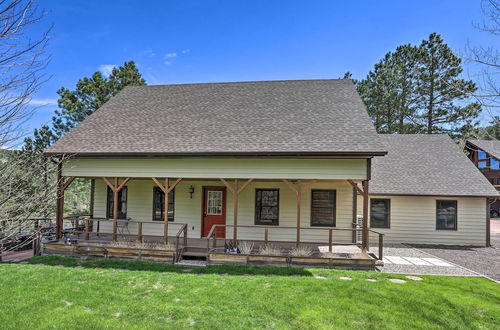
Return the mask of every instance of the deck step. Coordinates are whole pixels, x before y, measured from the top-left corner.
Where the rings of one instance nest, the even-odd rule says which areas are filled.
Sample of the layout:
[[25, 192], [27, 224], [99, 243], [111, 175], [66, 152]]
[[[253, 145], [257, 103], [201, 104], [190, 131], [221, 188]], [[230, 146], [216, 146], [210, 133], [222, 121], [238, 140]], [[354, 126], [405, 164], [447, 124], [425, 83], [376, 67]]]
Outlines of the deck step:
[[206, 258], [208, 254], [206, 248], [189, 246], [185, 246], [182, 253], [182, 257], [204, 257]]

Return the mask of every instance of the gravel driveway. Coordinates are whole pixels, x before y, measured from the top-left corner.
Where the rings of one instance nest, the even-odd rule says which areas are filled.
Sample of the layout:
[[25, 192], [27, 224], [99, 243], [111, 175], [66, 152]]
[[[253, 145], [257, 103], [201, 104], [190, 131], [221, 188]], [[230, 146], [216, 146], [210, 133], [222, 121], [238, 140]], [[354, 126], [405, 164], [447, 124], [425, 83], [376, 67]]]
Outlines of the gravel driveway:
[[487, 276], [497, 281], [500, 281], [500, 220], [496, 219], [491, 221], [491, 241], [492, 247], [475, 247], [427, 245], [412, 245], [428, 253], [479, 273]]

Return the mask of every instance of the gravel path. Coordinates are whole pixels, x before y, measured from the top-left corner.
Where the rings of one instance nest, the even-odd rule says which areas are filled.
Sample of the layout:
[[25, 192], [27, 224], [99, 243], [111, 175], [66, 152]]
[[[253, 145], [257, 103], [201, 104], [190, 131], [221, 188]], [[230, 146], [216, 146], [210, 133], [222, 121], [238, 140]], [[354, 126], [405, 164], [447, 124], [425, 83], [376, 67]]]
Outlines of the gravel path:
[[500, 281], [500, 219], [495, 219], [490, 221], [491, 231], [491, 243], [492, 247], [476, 247], [428, 245], [416, 246], [420, 249], [435, 256], [472, 270], [476, 272], [487, 276], [497, 281]]
[[[385, 263], [383, 266], [377, 268], [379, 271], [387, 273], [409, 274], [416, 275], [437, 275], [460, 276], [478, 276], [476, 273], [457, 266], [449, 267], [430, 265], [423, 266], [419, 265]], [[405, 245], [386, 245], [384, 248], [384, 255], [387, 256], [405, 257], [416, 258], [426, 258], [433, 257], [424, 251]], [[377, 251], [375, 246], [371, 246], [371, 250]]]
[[472, 270], [476, 272], [487, 276], [497, 281], [500, 281], [500, 249], [492, 247], [487, 248], [479, 247], [478, 248], [458, 246], [415, 246], [418, 248], [428, 253], [461, 266]]

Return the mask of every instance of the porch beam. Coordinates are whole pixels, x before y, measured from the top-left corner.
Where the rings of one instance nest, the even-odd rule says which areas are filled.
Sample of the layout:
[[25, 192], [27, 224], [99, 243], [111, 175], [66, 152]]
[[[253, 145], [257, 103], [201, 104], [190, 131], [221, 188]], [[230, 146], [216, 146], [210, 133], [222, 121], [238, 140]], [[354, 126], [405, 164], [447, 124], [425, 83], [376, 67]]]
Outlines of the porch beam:
[[[64, 182], [63, 186], [63, 190], [66, 190], [73, 181], [74, 181], [75, 177], [68, 177], [68, 179]], [[64, 178], [63, 179], [64, 181]]]
[[359, 187], [357, 183], [356, 183], [352, 180], [347, 180], [358, 192], [360, 195], [364, 195], [364, 194], [363, 190]]
[[243, 187], [238, 188], [238, 179], [234, 179], [235, 185], [233, 188], [224, 178], [219, 178], [220, 180], [233, 195], [233, 244], [236, 248], [237, 246], [237, 235], [238, 213], [238, 209], [239, 195], [244, 189], [248, 187], [248, 186], [253, 180], [254, 179], [249, 179], [241, 186]]

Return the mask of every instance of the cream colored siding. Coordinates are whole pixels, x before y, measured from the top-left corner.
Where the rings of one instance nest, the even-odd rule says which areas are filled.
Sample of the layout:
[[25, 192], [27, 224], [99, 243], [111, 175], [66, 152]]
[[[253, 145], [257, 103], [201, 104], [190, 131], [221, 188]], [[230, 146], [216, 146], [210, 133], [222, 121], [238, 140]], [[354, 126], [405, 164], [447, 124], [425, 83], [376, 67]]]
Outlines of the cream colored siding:
[[234, 158], [230, 159], [184, 158], [172, 159], [68, 159], [63, 168], [63, 176], [70, 176], [99, 177], [105, 176], [116, 177], [164, 177], [203, 178], [248, 178], [273, 179], [366, 179], [367, 171], [367, 159], [240, 159]]
[[[221, 181], [203, 181], [183, 180], [175, 188], [175, 220], [169, 224], [169, 235], [174, 237], [180, 227], [177, 223], [188, 223], [188, 237], [197, 238], [201, 237], [201, 209], [203, 186], [222, 186]], [[276, 188], [280, 190], [279, 218], [279, 226], [296, 226], [296, 195], [284, 183], [276, 182], [252, 182], [239, 196], [238, 225], [254, 225], [255, 199], [255, 188]], [[135, 179], [128, 183], [127, 217], [134, 221], [148, 221], [152, 224], [143, 224], [143, 235], [163, 235], [163, 222], [152, 221], [153, 181], [146, 179]], [[337, 227], [350, 228], [352, 220], [352, 186], [346, 182], [325, 183], [315, 183], [311, 189], [335, 189], [337, 193]], [[107, 188], [103, 180], [97, 179], [95, 187], [94, 217], [106, 217], [106, 194]], [[269, 240], [294, 241], [296, 236], [296, 229], [269, 229]], [[310, 227], [310, 218], [311, 192], [309, 188], [303, 193], [301, 214], [303, 227]], [[328, 230], [302, 230], [302, 241], [317, 242], [328, 242]], [[257, 228], [238, 228], [238, 238], [243, 239], [263, 240], [263, 229]], [[227, 190], [226, 217], [226, 224], [233, 224], [233, 201], [232, 194]], [[344, 231], [334, 231], [334, 241], [346, 243], [351, 240], [351, 233]], [[136, 224], [130, 223], [127, 233], [137, 234]], [[101, 230], [107, 232], [111, 232], [111, 223], [102, 223]], [[192, 199], [190, 198], [189, 189], [191, 185], [196, 189]], [[232, 229], [228, 229], [226, 237], [232, 237]]]
[[[485, 198], [473, 197], [462, 197], [452, 198], [448, 197], [404, 196], [370, 196], [370, 198], [379, 198], [390, 199], [390, 229], [374, 228], [373, 229], [385, 234], [384, 238], [386, 243], [408, 243], [431, 244], [460, 245], [479, 245], [484, 246], [486, 243], [486, 202]], [[436, 230], [436, 200], [457, 200], [457, 230]], [[358, 215], [362, 215], [362, 199], [359, 195], [358, 200]], [[376, 238], [374, 235], [369, 235], [373, 243]]]

